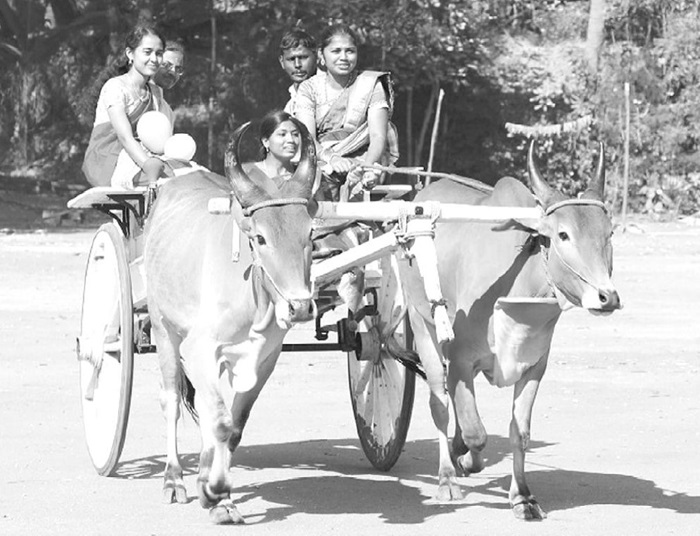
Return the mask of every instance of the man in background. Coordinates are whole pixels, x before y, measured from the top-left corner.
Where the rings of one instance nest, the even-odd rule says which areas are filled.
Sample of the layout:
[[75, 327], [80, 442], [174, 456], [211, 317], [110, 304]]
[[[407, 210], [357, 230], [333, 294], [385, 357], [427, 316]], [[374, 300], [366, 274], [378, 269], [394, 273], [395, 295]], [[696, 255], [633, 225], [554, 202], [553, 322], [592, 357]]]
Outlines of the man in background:
[[280, 50], [279, 61], [281, 66], [291, 79], [292, 83], [289, 89], [290, 98], [283, 110], [294, 116], [298, 88], [301, 83], [316, 73], [316, 43], [314, 38], [305, 31], [299, 28], [293, 28], [284, 35], [280, 43]]
[[[166, 42], [161, 63], [158, 70], [153, 78], [154, 82], [165, 90], [169, 90], [173, 88], [180, 79], [184, 71], [185, 52], [183, 44], [177, 40], [168, 40]], [[162, 111], [168, 118], [174, 127], [175, 115], [171, 107], [167, 103]]]

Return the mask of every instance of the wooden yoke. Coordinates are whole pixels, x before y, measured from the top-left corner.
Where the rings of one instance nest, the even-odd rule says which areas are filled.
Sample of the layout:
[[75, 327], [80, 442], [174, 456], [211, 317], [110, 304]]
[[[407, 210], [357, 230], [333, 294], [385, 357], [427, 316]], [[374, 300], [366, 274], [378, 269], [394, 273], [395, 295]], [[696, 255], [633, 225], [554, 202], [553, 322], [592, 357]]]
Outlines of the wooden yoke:
[[[521, 222], [538, 221], [543, 213], [539, 207], [495, 207], [431, 202], [419, 203], [400, 201], [383, 202], [361, 202], [353, 203], [319, 202], [315, 216], [316, 220], [355, 221], [397, 221], [395, 228], [388, 232], [330, 258], [313, 264], [311, 278], [316, 283], [321, 284], [334, 280], [353, 267], [363, 266], [401, 248], [405, 249], [408, 256], [416, 259], [436, 328], [436, 334], [440, 343], [451, 341], [454, 337], [447, 310], [447, 304], [442, 294], [439, 279], [436, 250], [433, 239], [435, 226], [438, 221], [478, 221], [486, 223], [502, 223], [515, 218]], [[210, 200], [209, 210], [213, 213], [223, 214], [231, 212], [231, 198]]]

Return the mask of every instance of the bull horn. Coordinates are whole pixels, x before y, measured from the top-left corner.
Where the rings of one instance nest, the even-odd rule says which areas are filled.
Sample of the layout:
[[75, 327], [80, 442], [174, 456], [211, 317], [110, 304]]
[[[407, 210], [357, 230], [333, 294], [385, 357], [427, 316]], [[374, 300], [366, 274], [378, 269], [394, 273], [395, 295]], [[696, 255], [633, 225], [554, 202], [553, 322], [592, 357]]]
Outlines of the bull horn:
[[243, 135], [252, 123], [248, 122], [239, 127], [233, 134], [225, 153], [225, 172], [233, 190], [234, 194], [243, 208], [247, 208], [253, 204], [269, 197], [264, 190], [253, 181], [242, 168], [239, 156], [240, 142]]
[[583, 198], [596, 199], [604, 202], [604, 195], [606, 174], [605, 165], [605, 154], [603, 142], [599, 142], [599, 153], [597, 167], [595, 176], [589, 184], [587, 189], [582, 195]]
[[308, 130], [303, 123], [295, 118], [292, 118], [292, 122], [296, 125], [300, 132], [301, 138], [300, 160], [292, 177], [285, 185], [284, 189], [285, 195], [310, 199], [312, 195], [312, 191], [316, 174], [316, 170], [317, 164], [315, 142]]
[[543, 207], [547, 207], [551, 202], [556, 192], [545, 180], [541, 174], [536, 161], [535, 152], [535, 140], [533, 139], [530, 144], [527, 159], [527, 165], [529, 181], [530, 186], [535, 196]]

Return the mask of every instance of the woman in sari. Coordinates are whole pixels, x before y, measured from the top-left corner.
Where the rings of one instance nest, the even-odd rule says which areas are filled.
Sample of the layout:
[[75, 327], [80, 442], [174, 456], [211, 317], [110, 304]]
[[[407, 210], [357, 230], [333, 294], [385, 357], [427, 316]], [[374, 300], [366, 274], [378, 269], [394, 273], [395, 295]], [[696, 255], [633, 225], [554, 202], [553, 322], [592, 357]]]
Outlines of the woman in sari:
[[297, 121], [288, 112], [278, 110], [269, 113], [261, 120], [259, 141], [260, 145], [260, 159], [254, 162], [243, 164], [243, 168], [250, 178], [264, 189], [273, 191], [279, 189], [283, 182], [291, 178], [295, 169], [295, 156], [300, 148], [301, 136]]
[[319, 64], [323, 70], [301, 84], [297, 99], [295, 115], [316, 137], [319, 160], [323, 162], [324, 175], [318, 197], [327, 200], [349, 199], [358, 185], [370, 189], [379, 181], [380, 174], [373, 170], [362, 171], [361, 166], [376, 164], [391, 165], [398, 159], [398, 143], [395, 129], [390, 120], [393, 104], [393, 93], [389, 73], [373, 71], [358, 72], [358, 41], [353, 31], [346, 25], [340, 24], [328, 27], [321, 36], [319, 51]]
[[145, 149], [136, 136], [136, 124], [143, 114], [151, 110], [162, 111], [165, 107], [162, 89], [151, 80], [156, 73], [162, 60], [164, 41], [154, 28], [144, 25], [137, 27], [128, 34], [125, 44], [125, 56], [119, 60], [107, 71], [107, 75], [122, 73], [108, 79], [101, 88], [97, 103], [93, 128], [82, 168], [89, 182], [94, 186], [112, 186], [124, 188], [155, 184], [163, 169], [163, 162]]

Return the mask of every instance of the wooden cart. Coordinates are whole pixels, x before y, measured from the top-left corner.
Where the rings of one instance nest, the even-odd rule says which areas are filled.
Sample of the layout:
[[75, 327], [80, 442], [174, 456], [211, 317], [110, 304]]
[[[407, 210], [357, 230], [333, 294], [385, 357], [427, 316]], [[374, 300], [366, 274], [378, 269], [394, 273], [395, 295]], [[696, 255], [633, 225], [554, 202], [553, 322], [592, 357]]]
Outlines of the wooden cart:
[[[440, 294], [434, 248], [430, 231], [437, 220], [498, 222], [514, 217], [537, 217], [533, 209], [424, 204], [386, 200], [352, 203], [320, 203], [317, 217], [326, 221], [362, 220], [389, 223], [389, 230], [345, 252], [317, 263], [312, 268], [318, 312], [314, 342], [284, 345], [286, 351], [340, 351], [347, 354], [350, 395], [358, 434], [363, 450], [373, 466], [381, 470], [389, 470], [400, 456], [410, 423], [414, 396], [417, 360], [400, 356], [410, 356], [412, 341], [400, 276], [400, 264], [410, 258], [417, 261], [426, 286], [426, 294], [435, 304], [436, 322], [444, 337], [449, 337], [451, 330]], [[77, 347], [85, 432], [89, 454], [99, 475], [111, 475], [117, 466], [126, 436], [132, 388], [134, 355], [155, 352], [150, 340], [143, 259], [143, 226], [149, 193], [145, 190], [120, 190], [99, 186], [83, 193], [68, 202], [69, 208], [92, 208], [108, 214], [113, 220], [101, 226], [96, 233], [89, 252], [85, 273], [80, 331]], [[364, 266], [366, 274], [365, 308], [355, 336], [342, 320], [324, 325], [324, 316], [340, 305], [333, 283], [343, 272], [354, 266]], [[231, 199], [211, 200], [210, 211], [227, 214]], [[410, 187], [385, 188], [390, 197], [409, 191]], [[337, 340], [328, 342], [330, 333], [335, 333]]]

